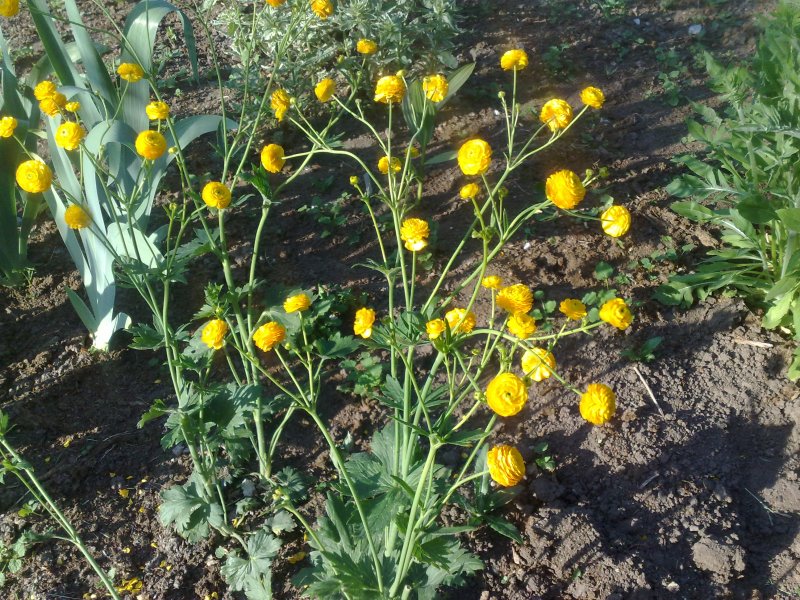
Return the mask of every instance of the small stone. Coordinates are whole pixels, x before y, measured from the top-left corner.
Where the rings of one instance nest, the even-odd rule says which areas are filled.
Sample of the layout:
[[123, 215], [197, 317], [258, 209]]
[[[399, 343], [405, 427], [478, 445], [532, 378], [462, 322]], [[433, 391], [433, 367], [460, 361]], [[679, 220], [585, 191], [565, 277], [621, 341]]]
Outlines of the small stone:
[[703, 26], [700, 24], [692, 24], [694, 25], [690, 25], [688, 29], [688, 33], [695, 36], [700, 34], [703, 30]]

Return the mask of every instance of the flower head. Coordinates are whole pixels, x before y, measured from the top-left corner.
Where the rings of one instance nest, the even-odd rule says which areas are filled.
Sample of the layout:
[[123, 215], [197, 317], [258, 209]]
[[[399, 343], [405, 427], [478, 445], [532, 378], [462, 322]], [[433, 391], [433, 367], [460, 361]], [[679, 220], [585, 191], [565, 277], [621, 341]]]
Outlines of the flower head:
[[476, 138], [463, 143], [458, 152], [457, 158], [459, 166], [465, 175], [482, 175], [487, 172], [491, 164], [492, 151], [490, 145], [485, 141], [479, 138]]
[[77, 149], [85, 136], [85, 131], [82, 126], [74, 122], [66, 121], [61, 124], [57, 129], [55, 135], [55, 143], [59, 146], [69, 151]]
[[286, 313], [298, 312], [302, 312], [308, 309], [311, 304], [311, 299], [305, 293], [301, 293], [288, 297], [284, 302], [283, 307]]
[[[379, 171], [383, 174], [388, 174], [390, 166], [390, 162], [389, 157], [385, 156], [381, 157], [378, 163], [378, 167]], [[402, 163], [398, 157], [392, 157], [391, 162], [391, 170], [396, 173], [402, 171]]]
[[39, 105], [40, 111], [48, 116], [52, 117], [58, 114], [62, 108], [65, 108], [66, 104], [66, 97], [61, 93], [56, 91], [51, 95], [44, 98], [40, 101]]
[[502, 277], [495, 275], [491, 275], [483, 278], [481, 284], [484, 288], [494, 290], [499, 290], [502, 286]]
[[19, 10], [19, 0], [0, 0], [0, 16], [7, 18], [13, 17], [18, 14]]
[[76, 230], [82, 229], [89, 226], [91, 223], [91, 218], [87, 212], [80, 206], [76, 204], [71, 204], [65, 211], [64, 218], [65, 222], [69, 228]]
[[617, 298], [613, 298], [602, 305], [599, 312], [599, 318], [603, 321], [621, 330], [623, 330], [630, 326], [633, 320], [633, 316], [631, 312], [623, 299]]
[[572, 171], [564, 169], [556, 172], [552, 174], [547, 178], [545, 188], [547, 198], [555, 205], [560, 208], [566, 210], [574, 209], [585, 198], [586, 190], [579, 176]]
[[446, 325], [444, 319], [434, 319], [426, 322], [426, 332], [429, 338], [433, 340], [439, 337], [446, 329]]
[[565, 100], [559, 99], [553, 99], [544, 104], [541, 110], [540, 117], [541, 122], [547, 124], [551, 131], [554, 132], [560, 129], [567, 127], [572, 120], [573, 116], [572, 108]]
[[16, 180], [21, 189], [29, 193], [40, 193], [49, 189], [52, 182], [52, 173], [49, 167], [43, 162], [36, 160], [27, 160], [19, 165], [16, 172]]
[[507, 51], [502, 55], [500, 63], [503, 70], [522, 70], [528, 66], [528, 55], [523, 49], [513, 49]]
[[374, 99], [377, 102], [388, 104], [398, 103], [402, 101], [406, 91], [406, 86], [404, 80], [400, 77], [396, 75], [389, 75], [380, 78], [376, 85]]
[[285, 163], [283, 147], [277, 144], [269, 144], [264, 146], [261, 152], [261, 162], [263, 166], [268, 172], [277, 173], [281, 171]]
[[213, 319], [204, 326], [201, 333], [201, 340], [205, 345], [214, 350], [220, 350], [223, 346], [224, 338], [228, 331], [228, 325], [224, 320], [218, 319]]
[[601, 226], [605, 233], [611, 237], [618, 238], [624, 235], [629, 230], [631, 222], [631, 215], [626, 207], [618, 205], [612, 205], [601, 214]]
[[145, 112], [150, 120], [165, 120], [169, 117], [170, 111], [169, 107], [164, 101], [152, 101], [145, 108]]
[[438, 74], [437, 74], [424, 77], [422, 85], [423, 90], [427, 98], [432, 102], [441, 102], [446, 96], [449, 90], [449, 84], [447, 79], [444, 75]]
[[550, 377], [556, 364], [554, 354], [543, 348], [535, 347], [525, 351], [521, 359], [521, 367], [526, 376], [537, 382]]
[[311, 9], [320, 19], [325, 20], [333, 14], [334, 10], [333, 4], [328, 0], [311, 0]]
[[223, 209], [227, 208], [231, 202], [231, 192], [229, 188], [221, 182], [211, 181], [203, 187], [201, 195], [204, 203], [211, 208]]
[[315, 87], [315, 94], [318, 100], [323, 103], [328, 102], [336, 94], [336, 85], [334, 80], [330, 78], [324, 78]]
[[528, 313], [531, 309], [533, 305], [533, 294], [529, 287], [522, 284], [516, 284], [500, 289], [497, 295], [497, 305], [513, 315], [519, 313]]
[[559, 309], [569, 320], [582, 320], [587, 314], [586, 306], [580, 300], [574, 299], [565, 299], [559, 304]]
[[378, 49], [377, 43], [370, 39], [363, 38], [358, 40], [356, 47], [357, 52], [361, 54], [368, 55], [375, 53]]
[[445, 320], [450, 329], [453, 334], [462, 333], [468, 333], [472, 331], [476, 324], [476, 317], [474, 313], [461, 308], [454, 308], [445, 313]]
[[167, 143], [165, 138], [160, 132], [153, 130], [146, 130], [139, 133], [135, 141], [135, 146], [137, 153], [147, 160], [155, 160], [163, 155], [167, 148]]
[[133, 63], [122, 63], [117, 70], [118, 75], [119, 74], [120, 78], [130, 83], [135, 83], [141, 80], [144, 76], [144, 71], [140, 65]]
[[80, 102], [76, 101], [71, 101], [66, 103], [64, 107], [67, 111], [72, 113], [76, 113], [80, 110], [81, 106]]
[[281, 325], [274, 322], [268, 322], [258, 328], [253, 335], [253, 340], [256, 346], [263, 351], [267, 352], [271, 350], [285, 339], [286, 329]]
[[34, 95], [37, 100], [41, 101], [53, 95], [57, 92], [57, 87], [52, 81], [48, 80], [43, 80], [36, 85], [34, 89]]
[[0, 119], [0, 138], [8, 138], [12, 137], [16, 128], [18, 124], [17, 119], [11, 116], [5, 116]]
[[510, 317], [507, 323], [508, 330], [515, 336], [521, 339], [526, 339], [533, 335], [537, 329], [535, 319], [526, 313], [516, 313]]
[[513, 416], [519, 413], [524, 406], [528, 398], [528, 391], [522, 379], [513, 373], [507, 372], [498, 375], [490, 382], [486, 390], [487, 401], [490, 407], [494, 412], [503, 417]]
[[510, 487], [518, 484], [525, 477], [525, 463], [519, 451], [512, 446], [506, 445], [499, 445], [490, 449], [487, 454], [487, 465], [491, 478], [500, 485], [506, 487]]
[[403, 221], [400, 230], [400, 236], [406, 249], [413, 252], [417, 252], [423, 250], [428, 244], [428, 238], [430, 234], [430, 229], [428, 223], [422, 219], [414, 218], [408, 218]]
[[472, 182], [465, 185], [460, 189], [459, 194], [461, 198], [467, 200], [471, 200], [476, 198], [480, 192], [480, 186], [476, 183]]
[[581, 91], [580, 97], [582, 102], [586, 105], [599, 110], [603, 105], [605, 101], [604, 93], [598, 87], [589, 86]]
[[364, 307], [358, 310], [356, 313], [353, 327], [355, 335], [358, 335], [367, 340], [372, 334], [372, 328], [376, 318], [376, 314], [373, 309]]
[[272, 7], [278, 7], [285, 3], [287, 1], [285, 0], [266, 0], [266, 3], [270, 5]]
[[616, 408], [616, 396], [611, 388], [603, 384], [595, 383], [588, 385], [586, 391], [581, 396], [579, 408], [581, 416], [589, 422], [595, 425], [601, 425], [609, 421], [614, 415]]
[[275, 114], [275, 116], [278, 121], [282, 121], [286, 113], [289, 109], [291, 101], [290, 97], [286, 91], [282, 89], [277, 89], [271, 94], [270, 105]]
[[378, 45], [372, 40], [365, 38], [361, 38], [356, 44], [356, 51], [360, 54], [375, 54], [378, 50]]

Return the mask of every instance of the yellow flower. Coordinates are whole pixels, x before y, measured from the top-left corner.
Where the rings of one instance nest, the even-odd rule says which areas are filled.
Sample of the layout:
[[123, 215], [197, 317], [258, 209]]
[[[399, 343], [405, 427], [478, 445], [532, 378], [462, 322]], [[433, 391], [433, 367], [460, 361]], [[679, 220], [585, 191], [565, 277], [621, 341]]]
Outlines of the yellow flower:
[[583, 89], [580, 95], [581, 100], [584, 104], [596, 109], [600, 109], [603, 105], [605, 101], [604, 93], [597, 87], [590, 86], [584, 89]]
[[623, 330], [630, 326], [633, 320], [633, 316], [631, 312], [623, 299], [618, 298], [614, 298], [604, 303], [600, 309], [599, 314], [600, 319], [621, 330]]
[[[388, 174], [389, 170], [390, 162], [388, 157], [385, 156], [380, 159], [378, 163], [378, 167], [379, 171], [383, 174]], [[398, 157], [392, 157], [391, 162], [391, 168], [393, 172], [400, 172], [402, 169], [402, 163]]]
[[574, 299], [565, 299], [559, 304], [559, 309], [568, 319], [575, 320], [582, 320], [587, 314], [587, 310], [585, 305], [580, 300]]
[[513, 373], [507, 372], [498, 375], [490, 382], [486, 390], [487, 401], [491, 409], [500, 416], [505, 417], [513, 416], [519, 413], [524, 406], [528, 398], [528, 391], [522, 379]]
[[16, 180], [21, 189], [29, 193], [40, 193], [49, 189], [52, 182], [52, 173], [49, 167], [43, 162], [36, 160], [27, 160], [19, 165], [16, 172]]
[[142, 591], [143, 583], [140, 579], [135, 577], [130, 579], [122, 581], [121, 585], [114, 588], [118, 593], [122, 594], [127, 592], [133, 595], [140, 593]]
[[91, 219], [88, 213], [80, 206], [75, 204], [72, 204], [66, 209], [64, 217], [65, 222], [71, 229], [78, 230], [87, 227], [91, 224]]
[[428, 336], [431, 340], [438, 338], [441, 334], [445, 332], [446, 326], [444, 320], [440, 319], [434, 319], [426, 322], [426, 332]]
[[470, 183], [465, 185], [460, 189], [459, 194], [461, 198], [467, 200], [471, 200], [477, 197], [480, 192], [480, 186], [476, 183]]
[[0, 138], [9, 138], [13, 135], [18, 123], [17, 119], [11, 116], [5, 116], [0, 119]]
[[54, 92], [53, 94], [41, 100], [39, 104], [39, 107], [42, 112], [48, 116], [52, 117], [59, 113], [61, 109], [66, 106], [66, 97], [59, 92]]
[[528, 55], [523, 49], [513, 49], [508, 51], [507, 51], [502, 55], [500, 63], [503, 70], [522, 70], [528, 66]]
[[583, 418], [594, 425], [601, 425], [609, 421], [614, 415], [616, 408], [616, 396], [611, 388], [603, 384], [594, 383], [588, 385], [586, 392], [582, 394], [579, 407], [580, 413]]
[[372, 327], [376, 318], [376, 314], [373, 309], [364, 307], [360, 309], [356, 312], [354, 323], [354, 334], [360, 336], [365, 339], [368, 339], [372, 333]]
[[534, 381], [539, 382], [546, 378], [550, 377], [556, 364], [554, 356], [552, 353], [543, 348], [536, 347], [525, 351], [521, 359], [521, 364], [523, 372]]
[[333, 14], [334, 10], [333, 4], [328, 0], [311, 0], [311, 9], [320, 19], [325, 20]]
[[506, 487], [510, 487], [519, 483], [525, 477], [525, 463], [519, 451], [514, 447], [507, 445], [499, 445], [490, 449], [487, 454], [487, 465], [491, 478], [500, 485]]
[[144, 71], [140, 65], [133, 63], [122, 63], [117, 70], [118, 75], [119, 74], [120, 78], [130, 83], [135, 83], [141, 80], [144, 76]]
[[465, 175], [482, 175], [486, 173], [489, 168], [491, 163], [492, 151], [490, 145], [485, 141], [479, 138], [466, 141], [460, 148], [458, 152], [457, 158], [459, 166]]
[[328, 102], [334, 95], [336, 91], [336, 85], [333, 79], [329, 78], [324, 78], [315, 87], [315, 94], [318, 100], [323, 103]]
[[263, 166], [268, 172], [277, 173], [281, 171], [285, 163], [283, 147], [277, 144], [268, 144], [261, 150], [261, 162]]
[[483, 278], [480, 284], [485, 288], [493, 290], [499, 290], [502, 285], [502, 277], [495, 275], [491, 275]]
[[224, 338], [228, 331], [228, 325], [224, 320], [218, 319], [213, 319], [204, 326], [201, 333], [201, 340], [205, 345], [214, 350], [220, 350], [223, 346]]
[[62, 123], [57, 129], [55, 135], [55, 143], [59, 146], [69, 151], [77, 149], [85, 136], [85, 131], [82, 126], [74, 122], [68, 121]]
[[512, 315], [507, 324], [508, 330], [515, 336], [521, 339], [528, 339], [537, 329], [535, 321], [530, 315], [523, 313], [518, 313], [513, 315]]
[[386, 104], [398, 103], [402, 101], [406, 91], [406, 86], [404, 80], [400, 77], [396, 75], [389, 75], [380, 78], [376, 84], [374, 101]]
[[573, 209], [585, 198], [586, 190], [579, 176], [572, 171], [564, 169], [551, 174], [546, 181], [546, 196], [553, 204], [562, 209], [567, 210]]
[[523, 313], [528, 313], [531, 309], [533, 305], [533, 294], [529, 287], [522, 284], [516, 284], [501, 288], [497, 295], [497, 305], [512, 314]]
[[476, 317], [473, 313], [461, 308], [453, 308], [445, 314], [445, 319], [453, 334], [460, 333], [468, 333], [472, 331], [476, 324]]
[[278, 7], [285, 3], [287, 1], [285, 0], [266, 0], [266, 3], [270, 5], [272, 7]]
[[356, 47], [357, 52], [361, 54], [368, 55], [375, 53], [378, 49], [377, 43], [370, 39], [363, 38], [358, 40]]
[[137, 153], [147, 160], [155, 160], [163, 155], [167, 148], [167, 143], [165, 138], [160, 132], [152, 130], [146, 130], [139, 133], [135, 141], [135, 146]]
[[440, 74], [437, 74], [424, 77], [422, 86], [426, 96], [431, 102], [441, 102], [447, 94], [449, 89], [449, 84], [445, 76]]
[[354, 175], [351, 175], [349, 179], [350, 185], [355, 186], [357, 186], [359, 184], [359, 180], [358, 176]]
[[165, 102], [159, 101], [152, 101], [145, 108], [145, 112], [150, 120], [165, 120], [169, 117], [170, 111], [169, 107]]
[[296, 295], [288, 297], [284, 302], [283, 307], [286, 313], [298, 312], [302, 312], [308, 309], [311, 304], [311, 299], [304, 292]]
[[287, 560], [290, 564], [295, 564], [305, 559], [307, 553], [303, 551], [300, 551], [288, 557]]
[[77, 113], [80, 110], [81, 106], [80, 102], [76, 101], [71, 101], [66, 103], [64, 108], [69, 112], [73, 113]]
[[420, 155], [419, 151], [416, 147], [412, 145], [408, 150], [408, 153], [411, 158], [416, 158]]
[[408, 218], [403, 221], [400, 230], [400, 235], [406, 249], [413, 252], [417, 252], [422, 250], [427, 246], [430, 229], [428, 223], [422, 219], [414, 218]]
[[34, 89], [34, 95], [37, 100], [41, 101], [54, 95], [57, 91], [56, 85], [52, 81], [48, 80], [43, 80], [36, 85]]
[[206, 184], [203, 189], [201, 195], [203, 200], [206, 205], [212, 208], [223, 209], [227, 208], [231, 202], [231, 192], [229, 188], [221, 182], [211, 181]]
[[282, 121], [286, 113], [289, 109], [291, 101], [290, 97], [286, 91], [282, 89], [278, 89], [272, 93], [271, 98], [270, 105], [275, 114], [275, 116], [278, 121]]
[[601, 214], [601, 226], [605, 233], [611, 237], [618, 238], [628, 232], [631, 222], [631, 216], [629, 211], [624, 206], [616, 205], [612, 205]]
[[565, 100], [559, 99], [552, 99], [543, 106], [540, 115], [540, 119], [542, 123], [546, 123], [552, 132], [567, 127], [572, 120], [573, 115], [571, 106]]
[[253, 340], [256, 346], [263, 351], [267, 352], [271, 350], [285, 339], [285, 328], [279, 324], [274, 322], [268, 322], [258, 328], [253, 335]]
[[18, 14], [19, 10], [19, 0], [0, 0], [0, 16], [7, 18], [10, 18]]

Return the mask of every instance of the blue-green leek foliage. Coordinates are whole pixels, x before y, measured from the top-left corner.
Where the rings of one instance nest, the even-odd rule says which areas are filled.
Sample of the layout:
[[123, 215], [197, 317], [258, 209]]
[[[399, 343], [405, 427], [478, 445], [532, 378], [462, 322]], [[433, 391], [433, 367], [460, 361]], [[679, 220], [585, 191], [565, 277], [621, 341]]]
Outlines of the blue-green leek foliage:
[[[138, 133], [151, 127], [145, 109], [150, 100], [151, 87], [157, 89], [150, 76], [157, 29], [163, 17], [175, 12], [182, 22], [185, 41], [194, 76], [198, 76], [196, 46], [190, 22], [183, 12], [164, 0], [142, 0], [130, 11], [123, 28], [118, 29], [120, 42], [120, 62], [139, 64], [146, 76], [138, 82], [116, 81], [101, 58], [102, 48], [92, 39], [83, 23], [75, 0], [62, 0], [75, 42], [66, 45], [57, 30], [45, 0], [26, 0], [47, 56], [31, 74], [31, 86], [53, 72], [61, 83], [59, 90], [70, 101], [80, 101], [78, 116], [87, 133], [79, 152], [68, 152], [55, 144], [55, 133], [62, 121], [61, 115], [46, 119], [47, 143], [56, 183], [44, 196], [68, 250], [82, 277], [88, 303], [72, 290], [67, 291], [73, 306], [93, 336], [93, 346], [101, 351], [107, 349], [111, 336], [130, 322], [128, 316], [114, 310], [116, 291], [114, 262], [120, 260], [133, 261], [143, 269], [157, 269], [164, 259], [159, 248], [160, 232], [148, 233], [148, 222], [159, 184], [176, 152], [170, 152], [153, 161], [145, 161], [135, 152], [135, 140]], [[197, 137], [218, 130], [222, 117], [205, 115], [188, 117], [173, 123], [163, 131], [169, 148], [184, 148]], [[91, 228], [74, 231], [65, 224], [64, 215], [68, 205], [80, 204], [92, 219]]]

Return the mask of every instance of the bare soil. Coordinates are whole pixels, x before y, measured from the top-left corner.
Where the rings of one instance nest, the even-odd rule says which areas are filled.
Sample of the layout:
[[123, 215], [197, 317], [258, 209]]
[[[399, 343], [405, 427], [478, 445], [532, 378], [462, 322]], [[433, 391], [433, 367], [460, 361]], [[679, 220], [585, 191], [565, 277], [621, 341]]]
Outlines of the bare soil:
[[[554, 168], [610, 167], [603, 191], [630, 208], [635, 224], [623, 244], [567, 219], [539, 224], [511, 244], [492, 269], [509, 280], [527, 282], [556, 300], [602, 285], [593, 275], [596, 264], [605, 260], [626, 276], [612, 285], [637, 304], [635, 325], [624, 333], [608, 330], [560, 344], [557, 355], [562, 372], [579, 387], [602, 380], [617, 390], [619, 409], [612, 425], [595, 429], [579, 418], [575, 396], [554, 382], [539, 383], [525, 411], [497, 426], [496, 440], [516, 444], [530, 464], [536, 442], [547, 441], [558, 465], [552, 475], [530, 468], [525, 491], [505, 513], [526, 537], [519, 545], [482, 529], [465, 540], [487, 565], [465, 589], [442, 592], [442, 598], [501, 599], [800, 598], [800, 487], [798, 483], [800, 391], [784, 377], [790, 342], [760, 329], [760, 320], [737, 298], [717, 298], [682, 313], [654, 302], [651, 293], [671, 270], [690, 268], [701, 252], [716, 243], [712, 235], [672, 214], [664, 187], [677, 172], [669, 159], [688, 150], [684, 121], [692, 112], [684, 99], [672, 108], [658, 78], [667, 68], [657, 52], [673, 48], [688, 71], [680, 76], [681, 96], [714, 103], [692, 49], [700, 42], [724, 61], [749, 56], [757, 34], [756, 19], [775, 3], [741, 0], [725, 2], [631, 0], [625, 14], [609, 20], [582, 1], [576, 18], [566, 3], [502, 0], [464, 3], [463, 61], [476, 60], [476, 73], [458, 100], [446, 109], [435, 140], [443, 151], [478, 133], [497, 143], [503, 130], [494, 95], [508, 79], [496, 66], [503, 50], [520, 45], [530, 51], [531, 65], [520, 78], [521, 98], [536, 106], [556, 94], [577, 102], [576, 90], [589, 83], [605, 89], [609, 103], [511, 181], [509, 201], [521, 206], [541, 192], [541, 182]], [[170, 399], [170, 389], [158, 356], [126, 349], [124, 333], [108, 355], [89, 353], [85, 331], [66, 298], [65, 287], [78, 290], [81, 284], [51, 222], [44, 217], [36, 228], [30, 256], [38, 266], [28, 287], [0, 292], [0, 401], [17, 427], [13, 438], [105, 567], [116, 567], [117, 581], [138, 576], [145, 584], [138, 598], [152, 600], [238, 597], [225, 590], [211, 543], [190, 545], [157, 522], [158, 492], [188, 475], [186, 456], [161, 450], [159, 422], [137, 430], [137, 420], [156, 398]], [[351, 265], [377, 253], [360, 212], [347, 208], [347, 229], [323, 239], [318, 223], [297, 208], [308, 201], [308, 182], [298, 185], [269, 230], [263, 275], [294, 286], [335, 283], [381, 298], [380, 281]], [[70, 546], [54, 541], [39, 545], [2, 594], [8, 598], [77, 598], [100, 591], [95, 576]], [[461, 177], [450, 165], [432, 175], [422, 213], [438, 222], [439, 247], [448, 249], [472, 217], [456, 196]], [[325, 410], [337, 438], [365, 439], [382, 417], [376, 405], [332, 391]], [[283, 458], [289, 464], [304, 464], [322, 479], [329, 475], [326, 453], [309, 422], [293, 422]], [[47, 522], [18, 515], [23, 489], [9, 484], [0, 491], [0, 534], [6, 543], [32, 524], [41, 531]], [[202, 86], [172, 99], [178, 113], [214, 111], [214, 100]], [[653, 363], [630, 363], [620, 352], [657, 335], [665, 338]], [[7, 35], [14, 45], [39, 53], [31, 25], [22, 14]], [[280, 560], [275, 577], [276, 598], [297, 598], [287, 581], [299, 567]], [[636, 260], [692, 243], [697, 249], [647, 270]], [[232, 219], [232, 238], [252, 235], [251, 216], [245, 208]], [[307, 180], [350, 172], [338, 164], [322, 164]], [[189, 312], [201, 301], [199, 289], [189, 288], [181, 301]], [[141, 316], [135, 296], [122, 293], [122, 309]], [[201, 144], [195, 158], [200, 172], [214, 168]], [[368, 138], [353, 130], [348, 145], [365, 146]], [[284, 557], [301, 549], [301, 539], [286, 545]], [[214, 276], [209, 263], [199, 263], [196, 274]], [[249, 246], [242, 241], [234, 256], [248, 258]], [[563, 45], [557, 65], [548, 48]], [[111, 9], [123, 16], [131, 4], [120, 3]], [[695, 23], [705, 26], [699, 37], [688, 32]], [[336, 181], [332, 194], [345, 189], [346, 181]], [[87, 9], [87, 22], [101, 17]]]

